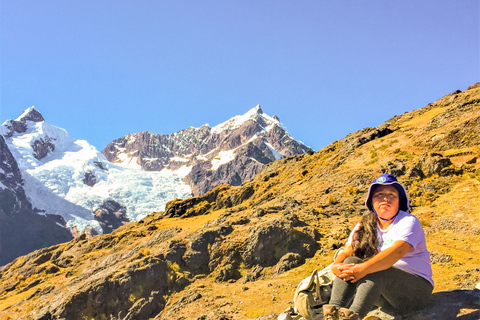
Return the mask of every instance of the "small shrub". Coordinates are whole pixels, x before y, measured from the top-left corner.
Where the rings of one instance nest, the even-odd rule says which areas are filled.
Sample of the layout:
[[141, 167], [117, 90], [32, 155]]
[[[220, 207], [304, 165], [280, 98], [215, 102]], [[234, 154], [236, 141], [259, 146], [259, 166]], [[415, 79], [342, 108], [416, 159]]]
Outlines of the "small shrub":
[[142, 248], [138, 251], [144, 256], [146, 256], [151, 254], [151, 249], [149, 248]]
[[332, 194], [328, 194], [327, 203], [330, 205], [336, 204], [337, 202], [333, 195]]
[[348, 195], [355, 195], [359, 192], [359, 188], [355, 186], [351, 186], [346, 188], [346, 191]]
[[384, 151], [385, 150], [390, 146], [386, 144], [384, 144], [380, 146], [379, 149], [380, 150]]
[[424, 228], [430, 227], [430, 223], [424, 220], [420, 220], [421, 226]]
[[414, 158], [412, 157], [414, 156], [406, 151], [403, 151], [399, 148], [396, 148], [394, 151], [394, 153], [400, 156], [403, 156], [408, 159]]

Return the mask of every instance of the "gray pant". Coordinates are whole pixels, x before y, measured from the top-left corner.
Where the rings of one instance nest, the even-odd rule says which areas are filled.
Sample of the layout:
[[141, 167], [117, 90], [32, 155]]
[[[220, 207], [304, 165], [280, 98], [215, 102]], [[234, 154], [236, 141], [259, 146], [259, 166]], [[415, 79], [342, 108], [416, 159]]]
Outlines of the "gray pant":
[[[399, 311], [403, 311], [422, 308], [427, 304], [432, 293], [433, 287], [429, 281], [419, 276], [395, 267], [390, 267], [389, 269], [369, 274], [360, 280], [354, 283], [335, 277], [333, 284], [332, 293], [329, 304], [341, 307], [346, 307], [358, 314], [362, 318], [376, 306], [385, 306], [389, 305]], [[347, 257], [343, 263], [360, 263], [363, 261], [356, 257]]]

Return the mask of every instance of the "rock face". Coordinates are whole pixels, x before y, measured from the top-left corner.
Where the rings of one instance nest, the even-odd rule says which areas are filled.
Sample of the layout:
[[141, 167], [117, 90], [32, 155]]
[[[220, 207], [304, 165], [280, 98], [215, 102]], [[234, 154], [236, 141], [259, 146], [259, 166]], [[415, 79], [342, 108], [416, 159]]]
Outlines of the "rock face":
[[66, 223], [60, 216], [52, 215], [39, 215], [28, 200], [23, 189], [23, 180], [16, 161], [5, 142], [4, 138], [0, 134], [0, 266], [9, 262], [19, 256], [43, 247], [52, 245], [57, 243], [71, 240], [73, 235], [64, 227]]
[[98, 209], [94, 211], [95, 219], [99, 222], [104, 234], [109, 233], [124, 224], [130, 222], [126, 215], [126, 208], [122, 206], [117, 202], [113, 200], [106, 200]]
[[190, 171], [185, 179], [192, 187], [194, 196], [200, 195], [221, 184], [230, 184], [236, 186], [251, 178], [262, 169], [264, 165], [277, 159], [307, 152], [310, 148], [292, 138], [280, 123], [278, 117], [270, 117], [262, 112], [262, 107], [258, 106], [241, 116], [237, 116], [213, 128], [206, 125], [199, 128], [190, 128], [168, 135], [155, 134], [146, 131], [125, 136], [110, 143], [101, 153], [110, 161], [116, 163], [126, 163], [141, 166], [144, 170], [157, 171], [166, 168], [176, 170], [183, 167]]

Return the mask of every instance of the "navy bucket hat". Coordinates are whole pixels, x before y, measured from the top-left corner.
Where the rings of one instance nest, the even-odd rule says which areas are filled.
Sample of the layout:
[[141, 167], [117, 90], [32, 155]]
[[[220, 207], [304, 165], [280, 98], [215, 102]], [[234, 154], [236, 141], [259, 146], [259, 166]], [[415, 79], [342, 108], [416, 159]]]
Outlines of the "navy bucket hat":
[[383, 185], [391, 185], [396, 188], [399, 194], [399, 210], [406, 211], [404, 212], [409, 212], [410, 209], [409, 204], [409, 199], [407, 194], [406, 189], [396, 178], [396, 177], [390, 174], [383, 174], [378, 177], [370, 184], [367, 195], [365, 203], [366, 207], [371, 211], [374, 211], [372, 203], [372, 196], [374, 191], [378, 186]]

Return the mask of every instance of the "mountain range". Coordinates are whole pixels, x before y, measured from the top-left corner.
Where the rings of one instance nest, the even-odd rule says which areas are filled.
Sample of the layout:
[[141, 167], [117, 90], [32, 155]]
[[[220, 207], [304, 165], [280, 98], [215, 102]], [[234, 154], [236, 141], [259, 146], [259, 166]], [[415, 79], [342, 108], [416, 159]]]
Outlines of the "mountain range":
[[[174, 199], [182, 199], [201, 194], [222, 183], [239, 185], [263, 169], [264, 165], [277, 159], [311, 150], [290, 136], [276, 117], [269, 117], [257, 106], [241, 116], [237, 116], [213, 128], [206, 125], [199, 128], [190, 128], [167, 136], [146, 132], [131, 134], [113, 141], [101, 153], [86, 141], [72, 139], [65, 130], [47, 123], [41, 113], [33, 107], [26, 109], [16, 120], [6, 120], [0, 128], [0, 165], [3, 171], [0, 175], [0, 217], [4, 222], [0, 227], [0, 254], [0, 265], [7, 263], [15, 257], [49, 245], [66, 241], [85, 232], [89, 235], [108, 233], [128, 222], [140, 220], [150, 213], [163, 210], [167, 202]], [[23, 233], [31, 228], [34, 232]]]
[[195, 196], [201, 195], [213, 188], [224, 183], [236, 186], [249, 179], [263, 169], [264, 165], [281, 158], [303, 153], [312, 149], [291, 137], [276, 116], [272, 117], [266, 115], [259, 105], [241, 116], [237, 116], [212, 128], [208, 124], [196, 129], [192, 127], [169, 135], [154, 134], [146, 131], [127, 135], [112, 142], [101, 152], [110, 162], [123, 164], [127, 166], [140, 167], [147, 171], [160, 171], [166, 169], [174, 171], [182, 171], [186, 176], [186, 182], [192, 186], [192, 191]]
[[480, 270], [477, 257], [480, 245], [480, 82], [462, 91], [457, 90], [422, 108], [393, 117], [378, 127], [362, 129], [334, 142], [317, 152], [310, 151], [271, 162], [255, 176], [238, 186], [221, 185], [202, 195], [168, 202], [164, 211], [155, 212], [138, 221], [125, 224], [110, 233], [89, 238], [84, 234], [71, 241], [39, 250], [18, 258], [0, 271], [0, 319], [46, 320], [53, 319], [119, 319], [126, 320], [195, 319], [200, 320], [275, 319], [280, 312], [291, 306], [296, 285], [315, 269], [323, 268], [331, 263], [335, 251], [344, 244], [351, 230], [366, 209], [363, 204], [370, 182], [381, 173], [392, 173], [406, 186], [414, 215], [418, 217], [425, 231], [432, 265], [435, 288], [431, 303], [425, 309], [405, 315], [383, 314], [381, 319], [478, 319], [480, 312]]

